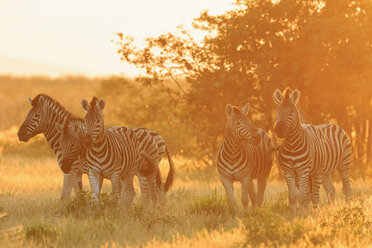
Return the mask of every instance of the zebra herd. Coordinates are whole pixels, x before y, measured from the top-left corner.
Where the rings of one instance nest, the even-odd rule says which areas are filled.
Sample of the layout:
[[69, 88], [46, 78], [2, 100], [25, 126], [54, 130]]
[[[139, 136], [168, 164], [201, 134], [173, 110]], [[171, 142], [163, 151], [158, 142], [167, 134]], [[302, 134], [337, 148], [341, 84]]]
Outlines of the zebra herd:
[[[264, 200], [264, 193], [272, 165], [275, 151], [277, 151], [277, 159], [287, 184], [289, 204], [293, 213], [295, 213], [297, 199], [302, 207], [307, 208], [311, 201], [315, 209], [318, 205], [320, 184], [324, 188], [331, 203], [335, 198], [335, 189], [331, 180], [331, 173], [337, 169], [341, 177], [346, 201], [351, 200], [351, 186], [349, 176], [351, 157], [351, 143], [344, 130], [336, 125], [328, 124], [316, 126], [302, 123], [303, 117], [297, 106], [300, 96], [300, 91], [287, 88], [283, 93], [277, 89], [272, 96], [277, 105], [276, 124], [273, 130], [276, 136], [284, 140], [278, 148], [274, 148], [270, 137], [267, 132], [253, 126], [247, 117], [250, 107], [249, 103], [240, 109], [227, 103], [225, 111], [227, 118], [223, 141], [217, 155], [217, 168], [222, 182], [230, 201], [234, 202], [233, 181], [240, 181], [242, 189], [241, 199], [243, 207], [247, 209], [250, 197], [252, 207], [261, 206]], [[105, 100], [94, 97], [89, 104], [84, 98], [81, 104], [86, 113], [84, 119], [75, 117], [56, 101], [46, 94], [39, 94], [34, 99], [28, 98], [32, 107], [18, 132], [19, 140], [25, 142], [42, 132], [57, 157], [59, 166], [64, 173], [63, 186], [61, 200], [66, 202], [73, 188], [77, 194], [82, 188], [82, 173], [87, 174], [92, 191], [94, 200], [98, 201], [98, 195], [101, 190], [103, 178], [111, 180], [113, 194], [118, 197], [124, 206], [130, 206], [135, 195], [133, 180], [135, 174], [139, 179], [140, 187], [145, 205], [152, 201], [153, 205], [165, 200], [165, 195], [173, 183], [174, 175], [174, 167], [165, 140], [157, 132], [144, 128], [111, 127], [105, 129], [103, 111], [105, 107]], [[170, 168], [165, 182], [163, 184], [158, 164], [166, 153]], [[257, 194], [253, 181], [257, 178]]]

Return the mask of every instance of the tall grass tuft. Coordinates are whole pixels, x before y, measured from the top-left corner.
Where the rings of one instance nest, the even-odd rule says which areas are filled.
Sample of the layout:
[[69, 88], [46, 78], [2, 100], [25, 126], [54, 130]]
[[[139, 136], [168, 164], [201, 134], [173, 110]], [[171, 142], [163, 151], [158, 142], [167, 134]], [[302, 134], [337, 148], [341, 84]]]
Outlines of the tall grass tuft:
[[215, 188], [212, 192], [196, 199], [191, 202], [189, 206], [189, 213], [197, 215], [215, 215], [219, 216], [228, 215], [232, 215], [232, 216], [236, 214], [236, 210], [234, 206], [228, 200], [225, 196], [217, 193], [216, 189]]
[[296, 220], [289, 222], [280, 214], [274, 211], [270, 208], [258, 208], [252, 211], [248, 211], [243, 218], [243, 223], [245, 227], [246, 241], [245, 245], [251, 245], [255, 246], [262, 243], [271, 247], [294, 244], [297, 240], [301, 239], [308, 230], [304, 222], [300, 220]]
[[57, 238], [60, 232], [61, 231], [57, 228], [48, 223], [42, 222], [40, 222], [32, 225], [26, 228], [25, 232], [26, 236], [26, 238], [34, 241], [37, 243], [44, 244], [44, 245], [55, 241]]

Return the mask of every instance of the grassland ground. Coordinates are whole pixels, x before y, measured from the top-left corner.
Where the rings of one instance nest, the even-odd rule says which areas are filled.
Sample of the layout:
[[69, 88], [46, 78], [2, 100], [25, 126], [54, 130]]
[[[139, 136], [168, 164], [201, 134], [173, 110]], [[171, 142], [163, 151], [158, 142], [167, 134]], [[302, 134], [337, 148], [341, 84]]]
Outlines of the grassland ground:
[[[292, 218], [288, 207], [285, 183], [271, 180], [268, 184], [263, 208], [255, 210], [243, 210], [240, 203], [233, 207], [226, 201], [225, 194], [215, 169], [189, 169], [194, 167], [189, 161], [176, 160], [177, 168], [177, 177], [164, 205], [155, 210], [143, 209], [137, 180], [135, 185], [137, 194], [132, 209], [124, 209], [111, 200], [109, 182], [105, 182], [100, 205], [93, 204], [89, 190], [89, 185], [86, 175], [83, 176], [84, 192], [78, 197], [74, 197], [66, 204], [61, 204], [59, 198], [62, 186], [62, 174], [59, 170], [54, 158], [23, 158], [15, 156], [1, 156], [0, 161], [0, 210], [9, 214], [0, 223], [0, 229], [23, 224], [25, 236], [21, 241], [11, 243], [4, 240], [0, 246], [5, 247], [167, 247], [238, 247], [255, 246], [279, 247], [284, 246], [309, 247], [313, 246], [334, 247], [369, 247], [372, 243], [372, 183], [367, 181], [353, 181], [354, 198], [351, 204], [345, 204], [340, 183], [336, 183], [337, 197], [335, 206], [329, 206], [323, 190], [322, 190], [320, 208], [300, 217]], [[164, 159], [160, 165], [164, 176], [169, 166]], [[237, 183], [236, 200], [240, 200], [240, 187]]]

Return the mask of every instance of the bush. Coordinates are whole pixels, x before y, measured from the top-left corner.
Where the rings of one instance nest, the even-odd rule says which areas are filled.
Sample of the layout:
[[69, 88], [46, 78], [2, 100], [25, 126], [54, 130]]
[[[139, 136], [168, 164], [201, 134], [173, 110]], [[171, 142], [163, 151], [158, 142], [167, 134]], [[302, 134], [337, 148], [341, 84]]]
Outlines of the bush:
[[104, 217], [109, 214], [107, 213], [114, 214], [120, 211], [118, 202], [118, 198], [109, 193], [104, 193], [99, 195], [100, 200], [98, 203], [93, 200], [92, 193], [85, 191], [81, 191], [78, 195], [67, 203], [66, 203], [64, 211], [68, 214], [72, 214], [75, 218], [85, 218], [92, 217], [97, 218]]
[[244, 216], [243, 221], [246, 231], [246, 245], [250, 244], [254, 246], [263, 243], [270, 246], [275, 246], [288, 245], [295, 242], [303, 237], [307, 229], [302, 221], [297, 220], [289, 222], [280, 214], [270, 209], [266, 208], [262, 208], [247, 212], [246, 216]]
[[222, 215], [235, 215], [236, 212], [234, 206], [230, 203], [226, 197], [219, 194], [218, 194], [216, 190], [215, 190], [210, 193], [195, 200], [193, 200], [189, 207], [189, 212], [192, 214], [200, 214], [200, 215], [204, 214], [221, 216]]
[[26, 228], [26, 238], [34, 240], [38, 243], [48, 243], [52, 241], [55, 241], [57, 237], [59, 234], [59, 230], [55, 227], [48, 223], [38, 223]]

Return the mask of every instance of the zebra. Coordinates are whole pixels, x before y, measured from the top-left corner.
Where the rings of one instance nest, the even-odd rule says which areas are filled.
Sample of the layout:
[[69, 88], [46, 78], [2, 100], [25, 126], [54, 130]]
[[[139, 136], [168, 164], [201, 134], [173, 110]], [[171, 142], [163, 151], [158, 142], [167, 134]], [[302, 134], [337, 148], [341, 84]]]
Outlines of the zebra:
[[[133, 177], [138, 171], [142, 172], [146, 168], [152, 168], [156, 169], [156, 166], [150, 166], [147, 164], [153, 164], [154, 158], [148, 157], [154, 154], [144, 154], [140, 149], [140, 141], [135, 133], [132, 129], [124, 127], [113, 127], [105, 129], [104, 125], [103, 110], [106, 102], [102, 99], [99, 100], [94, 96], [89, 105], [84, 98], [81, 104], [83, 109], [87, 112], [84, 118], [85, 124], [85, 143], [88, 148], [87, 160], [89, 168], [88, 175], [89, 180], [93, 193], [94, 199], [98, 202], [99, 182], [102, 177], [111, 179], [113, 193], [118, 194], [121, 190], [121, 201], [124, 206], [129, 206], [134, 198], [133, 185]], [[143, 191], [143, 200], [146, 202], [152, 198], [154, 206], [157, 201], [158, 187], [156, 183], [156, 172], [150, 171], [147, 174], [141, 173], [147, 177], [150, 190], [148, 194]], [[156, 147], [153, 143], [152, 147]]]
[[319, 202], [319, 188], [322, 183], [327, 193], [333, 202], [335, 197], [335, 190], [330, 177], [330, 173], [337, 169], [341, 177], [343, 185], [343, 191], [347, 201], [351, 200], [351, 186], [349, 177], [349, 173], [351, 160], [351, 143], [345, 131], [339, 126], [332, 124], [325, 124], [316, 126], [308, 124], [302, 124], [297, 105], [300, 98], [300, 91], [296, 89], [293, 92], [290, 88], [286, 88], [283, 94], [277, 88], [273, 94], [274, 103], [278, 104], [274, 133], [280, 138], [284, 138], [284, 142], [280, 145], [277, 157], [287, 185], [289, 202], [292, 212], [295, 213], [295, 205], [298, 198], [302, 207], [307, 207], [310, 201], [310, 196], [314, 208], [316, 208]]
[[[227, 104], [225, 110], [227, 118], [227, 122], [225, 128], [223, 142], [219, 150], [217, 160], [217, 168], [220, 175], [221, 181], [228, 195], [230, 202], [235, 203], [234, 196], [233, 181], [240, 181], [242, 189], [241, 200], [244, 208], [248, 208], [248, 194], [252, 203], [252, 208], [256, 208], [256, 205], [261, 206], [264, 200], [264, 192], [266, 187], [267, 179], [271, 171], [273, 159], [273, 146], [270, 137], [264, 130], [253, 127], [247, 117], [250, 105], [248, 102], [243, 108], [239, 109], [238, 107]], [[253, 179], [257, 179], [257, 186], [258, 190], [257, 194], [253, 183]]]
[[73, 188], [76, 195], [82, 189], [82, 173], [79, 169], [79, 161], [77, 160], [72, 161], [72, 167], [73, 169], [66, 173], [61, 160], [61, 150], [59, 145], [60, 133], [56, 130], [55, 125], [57, 123], [61, 124], [68, 118], [73, 115], [65, 109], [62, 105], [51, 97], [45, 94], [39, 94], [33, 99], [27, 97], [32, 107], [28, 113], [18, 132], [18, 137], [21, 142], [26, 142], [38, 134], [43, 133], [47, 142], [57, 157], [58, 164], [61, 170], [64, 172], [63, 185], [61, 196], [61, 201], [64, 202], [69, 198], [72, 188]]
[[[165, 195], [173, 181], [174, 171], [173, 163], [166, 144], [163, 138], [157, 132], [144, 128], [135, 128], [131, 129], [136, 133], [140, 141], [140, 149], [145, 153], [151, 153], [157, 159], [153, 162], [156, 167], [156, 176], [157, 184], [160, 188], [159, 193], [159, 198], [163, 203], [165, 200]], [[82, 118], [77, 118], [71, 117], [66, 119], [65, 123], [63, 125], [56, 123], [57, 130], [61, 133], [60, 144], [62, 155], [62, 164], [67, 170], [71, 169], [72, 163], [78, 157], [81, 163], [83, 173], [88, 174], [89, 166], [88, 168], [86, 157], [87, 153], [87, 149], [85, 145], [84, 121]], [[160, 172], [158, 165], [165, 152], [167, 155], [170, 168], [165, 184], [162, 181]], [[136, 175], [139, 179], [141, 191], [146, 192], [150, 191], [146, 175], [146, 172], [141, 173], [141, 171]], [[102, 177], [99, 183], [99, 193], [101, 190], [103, 179]], [[156, 146], [154, 150], [152, 142], [154, 138]], [[144, 169], [147, 170], [152, 168], [145, 167]]]

